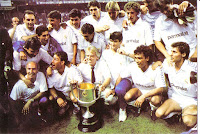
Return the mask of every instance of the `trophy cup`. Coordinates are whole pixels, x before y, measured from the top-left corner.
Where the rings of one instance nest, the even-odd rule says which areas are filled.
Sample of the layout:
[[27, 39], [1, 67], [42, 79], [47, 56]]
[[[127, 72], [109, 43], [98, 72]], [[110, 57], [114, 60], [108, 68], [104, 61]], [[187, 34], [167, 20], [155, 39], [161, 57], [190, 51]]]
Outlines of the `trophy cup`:
[[[77, 99], [79, 105], [86, 108], [86, 110], [84, 114], [82, 116], [80, 123], [78, 125], [78, 129], [83, 132], [94, 132], [100, 128], [101, 127], [101, 123], [97, 115], [95, 115], [95, 113], [90, 111], [89, 107], [93, 105], [100, 97], [100, 91], [97, 95], [96, 93], [97, 87], [98, 89], [98, 84], [86, 83], [82, 83], [78, 86], [77, 84], [71, 84], [72, 92], [73, 96]], [[78, 96], [74, 95], [73, 89], [77, 89], [78, 93]]]

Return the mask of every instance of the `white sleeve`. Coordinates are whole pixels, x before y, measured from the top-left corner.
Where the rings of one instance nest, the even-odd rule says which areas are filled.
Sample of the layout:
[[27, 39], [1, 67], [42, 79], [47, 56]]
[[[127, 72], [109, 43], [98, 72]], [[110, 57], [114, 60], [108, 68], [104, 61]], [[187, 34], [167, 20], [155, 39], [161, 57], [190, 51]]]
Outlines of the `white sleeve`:
[[22, 24], [18, 26], [17, 26], [16, 30], [17, 40], [22, 41], [23, 41], [22, 38], [23, 36], [27, 36], [26, 32], [24, 30], [24, 25]]
[[71, 43], [73, 44], [78, 43], [78, 41], [74, 32], [70, 27], [71, 39]]
[[80, 71], [79, 71], [77, 67], [73, 66], [71, 68], [70, 66], [69, 79], [78, 81], [78, 83], [79, 83], [83, 82], [83, 78]]
[[132, 64], [130, 64], [126, 67], [125, 67], [123, 71], [121, 71], [120, 76], [122, 78], [126, 78], [131, 76], [131, 72], [130, 69]]
[[160, 26], [162, 25], [160, 23], [161, 19], [160, 21], [161, 17], [160, 17], [156, 20], [155, 25], [154, 36], [154, 40], [157, 41], [161, 41], [161, 37], [160, 28], [161, 30]]
[[53, 76], [47, 78], [48, 89], [49, 88], [53, 88], [54, 86], [53, 79], [52, 81], [52, 77]]
[[163, 70], [158, 67], [157, 67], [155, 71], [156, 71], [155, 85], [157, 88], [162, 87], [166, 87], [165, 78], [163, 71]]
[[111, 78], [111, 74], [109, 69], [105, 61], [103, 60], [100, 61], [101, 63], [100, 62], [101, 66], [101, 70], [103, 74], [104, 80], [108, 78]]
[[168, 74], [169, 65], [168, 64], [166, 59], [165, 59], [162, 64], [163, 72], [166, 74]]
[[38, 72], [37, 76], [38, 75], [39, 76], [38, 80], [40, 84], [39, 83], [40, 92], [44, 92], [48, 90], [45, 76], [42, 72]]
[[21, 88], [23, 87], [20, 87], [19, 82], [21, 81], [18, 81], [14, 86], [10, 94], [10, 98], [14, 99], [12, 100], [16, 100], [20, 99], [21, 95], [21, 92], [19, 92], [23, 90]]
[[47, 63], [47, 64], [51, 64], [51, 63], [53, 59], [48, 53], [48, 52], [44, 50], [41, 48], [40, 47], [40, 51], [39, 49], [40, 53], [41, 59]]
[[147, 46], [151, 46], [149, 45], [154, 44], [153, 41], [152, 33], [150, 32], [152, 32], [151, 28], [149, 24], [145, 22], [146, 23], [145, 34], [145, 42]]
[[20, 71], [21, 69], [21, 62], [19, 53], [16, 51], [14, 51], [13, 54], [13, 70]]

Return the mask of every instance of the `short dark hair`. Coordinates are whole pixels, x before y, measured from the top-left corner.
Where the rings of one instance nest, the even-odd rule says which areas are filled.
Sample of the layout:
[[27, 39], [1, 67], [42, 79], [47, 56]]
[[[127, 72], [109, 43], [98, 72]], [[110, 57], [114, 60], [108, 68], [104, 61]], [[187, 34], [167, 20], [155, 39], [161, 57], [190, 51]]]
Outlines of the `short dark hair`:
[[150, 57], [149, 58], [148, 64], [151, 65], [153, 61], [153, 52], [151, 48], [148, 46], [143, 45], [139, 46], [135, 49], [134, 54], [134, 55], [138, 54], [142, 54], [142, 52], [145, 57], [146, 58]]
[[185, 53], [187, 55], [183, 58], [185, 59], [183, 60], [188, 59], [190, 51], [189, 45], [185, 42], [176, 42], [171, 45], [173, 48], [176, 48], [176, 46], [181, 54]]
[[55, 52], [54, 55], [57, 55], [60, 59], [60, 60], [65, 62], [65, 65], [67, 65], [71, 63], [68, 61], [68, 57], [67, 53], [63, 51], [58, 51], [60, 52]]
[[95, 6], [93, 7], [98, 6], [96, 7], [101, 8], [101, 5], [98, 1], [94, 0], [92, 1], [90, 1], [87, 6], [88, 8], [88, 10], [91, 6]]
[[122, 41], [123, 37], [121, 32], [114, 32], [110, 34], [110, 39], [114, 41], [114, 40], [119, 39], [117, 40]]
[[47, 16], [48, 18], [59, 19], [61, 20], [61, 13], [59, 11], [55, 10], [51, 11]]
[[124, 9], [126, 11], [132, 9], [136, 11], [138, 14], [140, 11], [140, 4], [136, 2], [129, 2], [125, 4]]
[[48, 31], [48, 29], [45, 25], [41, 25], [36, 28], [36, 33], [38, 36], [42, 35], [43, 32]]
[[41, 46], [41, 43], [37, 37], [33, 37], [29, 39], [25, 42], [25, 43], [24, 47], [28, 49], [30, 48], [34, 50], [39, 50]]
[[85, 23], [81, 28], [81, 32], [84, 34], [89, 33], [87, 34], [91, 34], [94, 33], [94, 29], [93, 25], [89, 24], [90, 23]]
[[23, 16], [24, 19], [25, 17], [26, 16], [24, 15], [29, 14], [27, 15], [32, 14], [35, 16], [35, 13], [31, 10], [25, 10]]
[[165, 8], [167, 4], [171, 4], [172, 2], [172, 0], [154, 0], [153, 4], [154, 6], [155, 7], [162, 12], [163, 12], [163, 11]]
[[69, 13], [69, 17], [74, 17], [72, 18], [79, 16], [77, 17], [81, 18], [81, 13], [79, 9], [73, 8], [75, 9], [72, 9]]

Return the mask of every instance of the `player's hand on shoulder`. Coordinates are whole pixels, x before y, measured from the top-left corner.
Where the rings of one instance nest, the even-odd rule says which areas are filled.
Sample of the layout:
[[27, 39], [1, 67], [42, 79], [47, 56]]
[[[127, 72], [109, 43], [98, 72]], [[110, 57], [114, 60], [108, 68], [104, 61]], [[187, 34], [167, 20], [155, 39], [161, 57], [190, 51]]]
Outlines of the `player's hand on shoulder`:
[[146, 14], [148, 10], [148, 7], [144, 6], [146, 5], [142, 5], [140, 6], [141, 12], [142, 14]]
[[23, 81], [27, 86], [29, 88], [33, 88], [35, 86], [34, 83], [33, 83], [29, 80], [28, 79], [24, 79]]
[[66, 29], [68, 25], [64, 22], [63, 22], [61, 23], [60, 24], [63, 29]]
[[51, 77], [53, 73], [52, 72], [52, 68], [49, 66], [46, 71], [46, 75], [50, 77], [50, 75]]
[[128, 26], [127, 20], [123, 20], [122, 25], [123, 28], [127, 28], [127, 24]]
[[126, 53], [123, 49], [119, 48], [117, 49], [117, 53], [124, 55], [128, 55]]
[[156, 70], [157, 66], [158, 67], [162, 68], [163, 66], [161, 61], [157, 61], [153, 63], [152, 66], [152, 70]]
[[186, 12], [187, 6], [188, 8], [189, 2], [187, 1], [183, 1], [179, 6], [178, 11], [180, 16], [181, 16], [185, 13], [183, 12]]

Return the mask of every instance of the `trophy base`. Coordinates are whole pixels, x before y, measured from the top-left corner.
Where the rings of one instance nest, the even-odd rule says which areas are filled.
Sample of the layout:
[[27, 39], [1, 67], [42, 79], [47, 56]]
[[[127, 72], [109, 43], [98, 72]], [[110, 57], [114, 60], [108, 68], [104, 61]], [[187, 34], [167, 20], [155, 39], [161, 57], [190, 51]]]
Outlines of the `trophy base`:
[[78, 128], [80, 131], [85, 132], [94, 132], [101, 128], [102, 124], [98, 117], [95, 115], [91, 118], [83, 118], [81, 122], [79, 123]]

